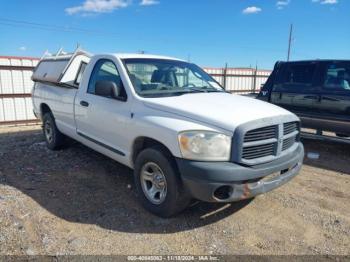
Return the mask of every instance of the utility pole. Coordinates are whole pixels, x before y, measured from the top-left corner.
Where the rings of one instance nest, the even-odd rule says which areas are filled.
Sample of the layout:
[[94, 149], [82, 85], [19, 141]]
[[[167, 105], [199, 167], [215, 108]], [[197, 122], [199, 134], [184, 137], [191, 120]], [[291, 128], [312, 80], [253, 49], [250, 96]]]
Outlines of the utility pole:
[[225, 91], [226, 89], [226, 82], [227, 74], [228, 64], [226, 61], [225, 66], [223, 72], [223, 84], [222, 84], [224, 88]]
[[290, 29], [289, 39], [288, 46], [288, 50], [287, 61], [290, 61], [291, 45], [292, 44], [293, 30], [293, 24], [291, 24]]

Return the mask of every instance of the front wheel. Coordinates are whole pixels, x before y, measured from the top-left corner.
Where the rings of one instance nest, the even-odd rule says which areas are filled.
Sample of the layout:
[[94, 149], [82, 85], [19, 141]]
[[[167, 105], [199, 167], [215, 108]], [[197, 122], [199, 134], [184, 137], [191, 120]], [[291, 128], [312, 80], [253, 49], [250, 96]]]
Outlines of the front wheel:
[[141, 204], [150, 212], [162, 217], [170, 217], [180, 212], [187, 207], [191, 199], [185, 190], [181, 182], [174, 159], [170, 154], [160, 147], [152, 147], [144, 150], [137, 156], [134, 173], [136, 186]]

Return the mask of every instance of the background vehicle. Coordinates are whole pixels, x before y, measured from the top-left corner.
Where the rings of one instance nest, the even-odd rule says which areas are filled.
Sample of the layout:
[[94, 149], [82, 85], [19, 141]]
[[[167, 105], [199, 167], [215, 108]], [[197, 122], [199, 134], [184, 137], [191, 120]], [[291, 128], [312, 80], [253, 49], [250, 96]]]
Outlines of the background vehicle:
[[191, 198], [212, 202], [230, 202], [248, 198], [271, 190], [284, 184], [297, 175], [301, 167], [304, 153], [303, 146], [299, 140], [299, 119], [293, 114], [279, 107], [253, 99], [226, 93], [215, 80], [196, 65], [172, 58], [147, 55], [114, 54], [90, 56], [78, 50], [75, 54], [50, 57], [42, 59], [33, 74], [33, 79], [36, 83], [33, 92], [34, 113], [42, 119], [44, 133], [48, 147], [54, 149], [62, 148], [66, 135], [134, 169], [135, 182], [141, 202], [146, 209], [158, 215], [167, 217], [175, 214], [187, 206]]
[[316, 60], [314, 61], [282, 62], [277, 62], [273, 72], [258, 96], [259, 99], [272, 103], [285, 108], [295, 113], [301, 118], [303, 127], [334, 132], [341, 136], [350, 136], [350, 60]]

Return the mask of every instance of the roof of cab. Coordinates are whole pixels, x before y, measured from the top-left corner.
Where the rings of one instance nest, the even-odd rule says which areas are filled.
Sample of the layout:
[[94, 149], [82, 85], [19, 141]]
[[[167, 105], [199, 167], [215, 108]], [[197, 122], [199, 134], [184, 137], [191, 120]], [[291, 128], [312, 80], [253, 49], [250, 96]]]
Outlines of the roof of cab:
[[124, 59], [159, 59], [170, 60], [185, 61], [177, 58], [165, 56], [153, 55], [149, 54], [145, 54], [129, 53], [117, 53], [112, 55], [116, 56], [117, 58]]
[[277, 62], [288, 63], [309, 63], [326, 62], [346, 62], [350, 61], [349, 59], [315, 59], [313, 60], [303, 60], [287, 61], [279, 61]]

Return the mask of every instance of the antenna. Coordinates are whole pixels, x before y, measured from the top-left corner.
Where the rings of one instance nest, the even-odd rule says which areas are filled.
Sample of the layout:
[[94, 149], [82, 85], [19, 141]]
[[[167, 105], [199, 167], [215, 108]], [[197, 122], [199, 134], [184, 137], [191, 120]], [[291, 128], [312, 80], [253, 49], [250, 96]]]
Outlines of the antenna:
[[291, 45], [292, 43], [293, 29], [293, 24], [291, 24], [290, 29], [289, 37], [288, 48], [287, 61], [290, 61]]

